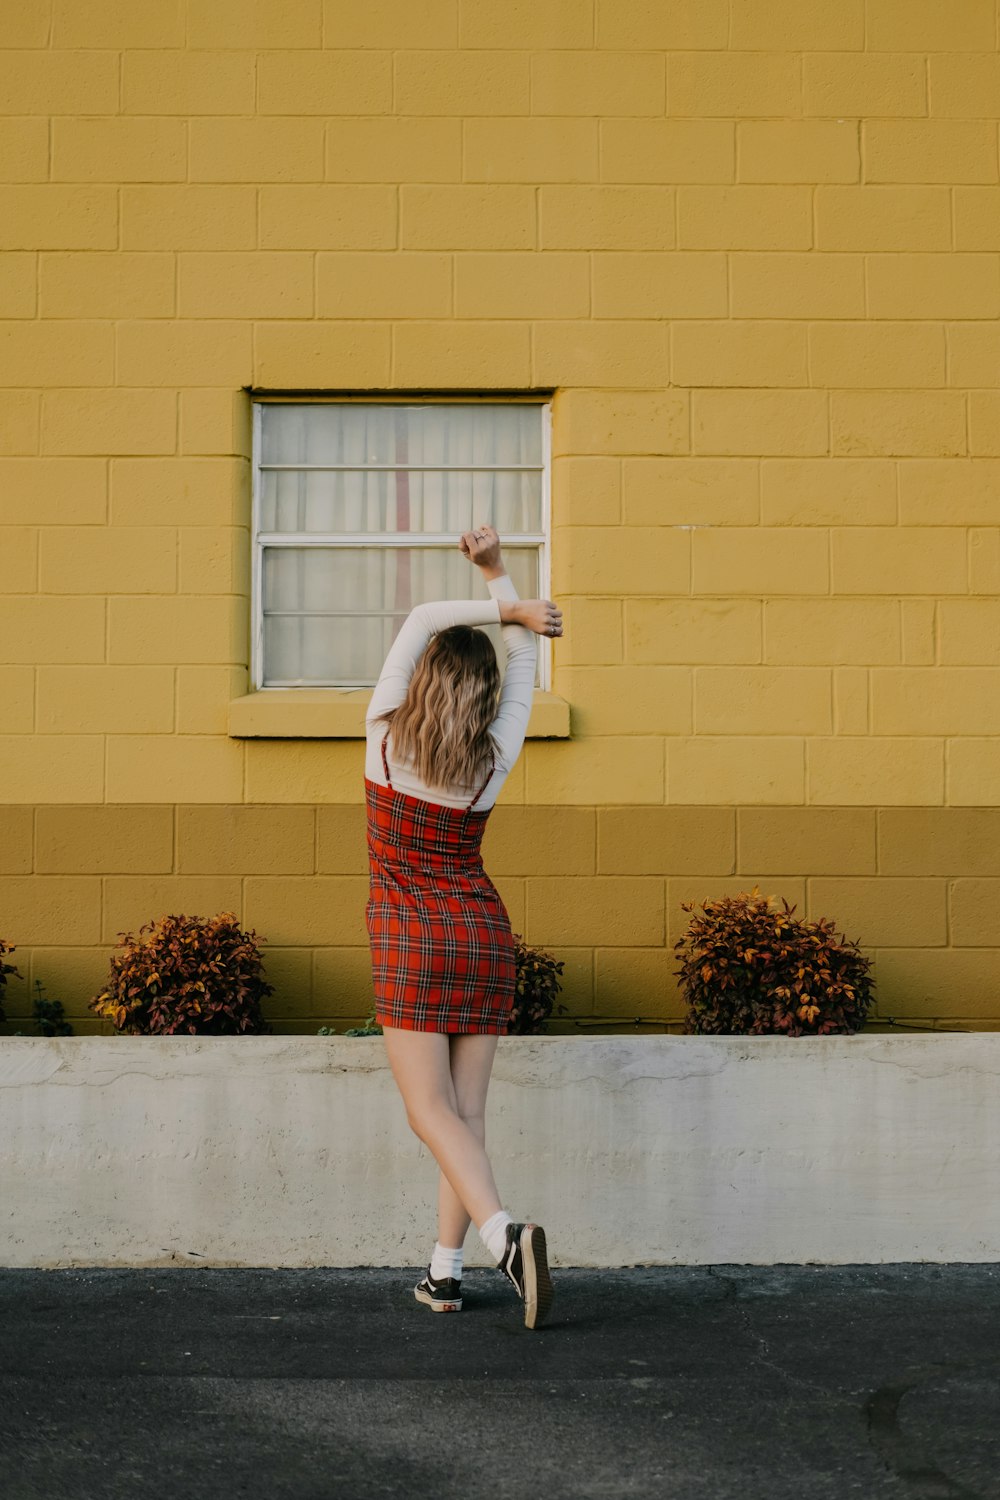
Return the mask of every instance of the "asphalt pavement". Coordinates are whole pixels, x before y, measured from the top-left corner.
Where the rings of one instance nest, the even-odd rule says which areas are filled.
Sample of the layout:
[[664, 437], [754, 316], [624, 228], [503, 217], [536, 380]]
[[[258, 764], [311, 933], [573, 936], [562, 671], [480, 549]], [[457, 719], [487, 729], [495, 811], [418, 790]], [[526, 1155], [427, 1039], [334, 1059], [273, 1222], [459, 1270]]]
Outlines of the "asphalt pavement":
[[424, 1267], [335, 1269], [0, 1270], [0, 1492], [5, 1500], [333, 1500], [432, 1497], [436, 1500], [587, 1500], [849, 1500], [1000, 1500], [1000, 1266], [918, 1264], [879, 1266], [557, 1268], [553, 1311], [542, 1329], [526, 1330], [514, 1289], [492, 1269], [467, 1269], [462, 1312], [436, 1315], [411, 1294]]

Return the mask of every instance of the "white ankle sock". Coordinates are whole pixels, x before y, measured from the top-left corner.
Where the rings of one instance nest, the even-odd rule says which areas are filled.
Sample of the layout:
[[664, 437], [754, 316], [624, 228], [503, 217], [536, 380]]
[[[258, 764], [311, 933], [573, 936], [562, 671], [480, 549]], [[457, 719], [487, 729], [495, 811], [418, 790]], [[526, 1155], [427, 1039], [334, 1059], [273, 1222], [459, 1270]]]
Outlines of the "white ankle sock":
[[506, 1245], [506, 1225], [513, 1221], [512, 1216], [501, 1208], [491, 1216], [479, 1227], [478, 1232], [484, 1244], [496, 1262], [500, 1260]]
[[447, 1278], [461, 1279], [463, 1266], [463, 1247], [452, 1248], [443, 1246], [438, 1240], [435, 1245], [429, 1268], [432, 1280], [438, 1282]]

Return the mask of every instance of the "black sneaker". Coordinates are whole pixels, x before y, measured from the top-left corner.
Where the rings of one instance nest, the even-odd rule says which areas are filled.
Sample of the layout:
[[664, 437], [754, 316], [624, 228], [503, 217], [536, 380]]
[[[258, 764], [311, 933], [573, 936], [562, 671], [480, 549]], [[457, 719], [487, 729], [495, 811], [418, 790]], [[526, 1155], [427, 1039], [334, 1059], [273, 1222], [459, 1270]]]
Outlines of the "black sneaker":
[[461, 1279], [446, 1278], [436, 1282], [431, 1279], [429, 1268], [427, 1273], [414, 1288], [414, 1294], [417, 1300], [430, 1306], [434, 1312], [445, 1312], [458, 1311], [462, 1309]]
[[524, 1303], [524, 1321], [527, 1328], [535, 1328], [544, 1320], [550, 1310], [554, 1293], [548, 1265], [545, 1232], [541, 1226], [531, 1222], [511, 1222], [506, 1225], [506, 1247], [497, 1267], [509, 1278]]

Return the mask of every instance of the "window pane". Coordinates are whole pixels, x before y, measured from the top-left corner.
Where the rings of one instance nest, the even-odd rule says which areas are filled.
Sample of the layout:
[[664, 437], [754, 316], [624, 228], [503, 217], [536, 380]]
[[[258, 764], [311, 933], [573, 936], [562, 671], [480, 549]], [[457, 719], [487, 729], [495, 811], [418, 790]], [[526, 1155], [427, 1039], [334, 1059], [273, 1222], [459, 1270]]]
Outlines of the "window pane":
[[496, 472], [354, 471], [350, 472], [265, 470], [261, 474], [260, 529], [266, 532], [301, 533], [411, 532], [460, 533], [480, 524], [492, 524], [502, 536], [512, 533], [539, 533], [542, 529], [542, 472]]
[[541, 426], [537, 404], [448, 404], [262, 403], [262, 464], [352, 464], [357, 466], [411, 464], [442, 466], [461, 464], [491, 465], [506, 464], [542, 465], [543, 460]]
[[[376, 548], [266, 547], [263, 554], [264, 685], [363, 685], [375, 683], [386, 654], [403, 620], [415, 604], [435, 599], [490, 597], [481, 576], [456, 549], [395, 547]], [[503, 556], [521, 598], [539, 596], [537, 550], [509, 548]], [[500, 626], [486, 627], [503, 668], [505, 657]]]

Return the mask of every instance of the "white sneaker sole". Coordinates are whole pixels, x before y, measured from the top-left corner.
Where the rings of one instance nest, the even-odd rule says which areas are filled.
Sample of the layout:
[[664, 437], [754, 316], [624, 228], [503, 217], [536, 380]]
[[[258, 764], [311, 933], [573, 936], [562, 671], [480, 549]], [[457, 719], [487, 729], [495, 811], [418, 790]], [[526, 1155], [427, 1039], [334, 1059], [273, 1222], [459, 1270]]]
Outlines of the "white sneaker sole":
[[554, 1291], [548, 1266], [545, 1232], [542, 1226], [528, 1222], [521, 1231], [520, 1244], [523, 1266], [525, 1327], [532, 1328], [539, 1326], [548, 1315], [553, 1301]]
[[436, 1299], [417, 1285], [414, 1289], [414, 1294], [417, 1300], [431, 1307], [434, 1312], [448, 1312], [462, 1310], [462, 1298], [452, 1299]]

